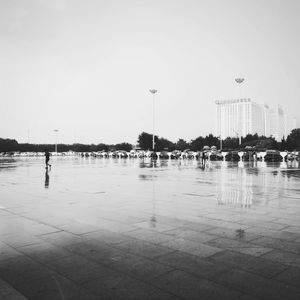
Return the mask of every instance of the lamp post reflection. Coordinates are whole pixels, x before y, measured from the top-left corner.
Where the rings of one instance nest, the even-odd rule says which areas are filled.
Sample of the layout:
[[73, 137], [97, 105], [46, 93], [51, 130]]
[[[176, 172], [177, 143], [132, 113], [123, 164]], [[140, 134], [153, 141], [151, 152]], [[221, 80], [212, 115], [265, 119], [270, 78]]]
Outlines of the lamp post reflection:
[[154, 172], [155, 164], [153, 161], [152, 168], [152, 200], [152, 215], [150, 219], [150, 227], [155, 228], [157, 223], [156, 212], [156, 208], [155, 191], [155, 183]]

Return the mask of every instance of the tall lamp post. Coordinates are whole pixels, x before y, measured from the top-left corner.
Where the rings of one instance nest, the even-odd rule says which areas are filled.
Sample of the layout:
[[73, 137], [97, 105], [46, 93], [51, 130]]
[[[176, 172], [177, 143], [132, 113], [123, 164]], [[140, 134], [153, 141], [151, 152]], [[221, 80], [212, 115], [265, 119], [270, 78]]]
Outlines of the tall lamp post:
[[59, 130], [58, 129], [54, 129], [55, 135], [55, 152], [57, 155], [57, 133]]
[[149, 90], [151, 94], [152, 92], [153, 98], [153, 130], [152, 145], [153, 153], [155, 149], [155, 134], [154, 136], [155, 132], [154, 133], [155, 125], [155, 95], [157, 92], [157, 90], [155, 89], [150, 89], [151, 90]]
[[220, 143], [220, 149], [222, 152], [222, 136], [221, 135], [217, 136], [219, 137]]
[[[241, 139], [242, 133], [242, 129], [240, 128], [241, 126], [239, 126], [238, 131], [238, 132], [235, 131], [239, 138], [239, 145], [241, 145]], [[245, 79], [241, 77], [237, 78], [236, 77], [235, 81], [239, 86], [243, 83]], [[238, 123], [240, 125], [241, 125], [241, 118], [239, 118]], [[240, 88], [239, 89], [240, 91]]]
[[241, 145], [241, 136], [238, 132], [233, 129], [232, 129], [236, 134], [239, 139], [239, 145]]

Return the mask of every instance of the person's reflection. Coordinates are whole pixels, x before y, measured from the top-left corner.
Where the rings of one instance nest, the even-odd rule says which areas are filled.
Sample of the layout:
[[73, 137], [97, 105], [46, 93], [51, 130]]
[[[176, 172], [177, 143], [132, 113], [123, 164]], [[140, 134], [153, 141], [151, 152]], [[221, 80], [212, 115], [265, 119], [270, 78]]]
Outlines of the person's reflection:
[[49, 175], [48, 168], [46, 168], [45, 177], [45, 188], [49, 188], [49, 182], [50, 178]]

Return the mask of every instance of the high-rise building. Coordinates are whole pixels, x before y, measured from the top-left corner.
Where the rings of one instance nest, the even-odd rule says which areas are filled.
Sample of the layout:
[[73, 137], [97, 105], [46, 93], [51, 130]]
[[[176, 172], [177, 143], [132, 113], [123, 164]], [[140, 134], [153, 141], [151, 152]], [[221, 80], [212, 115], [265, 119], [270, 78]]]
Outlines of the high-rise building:
[[224, 139], [227, 137], [245, 136], [248, 134], [252, 134], [256, 133], [259, 135], [264, 135], [264, 130], [265, 126], [264, 121], [264, 111], [262, 107], [248, 98], [246, 99], [238, 99], [232, 100], [214, 101], [217, 105], [217, 135]]
[[267, 137], [272, 136], [278, 141], [287, 136], [293, 128], [297, 128], [298, 124], [297, 119], [288, 117], [280, 106], [271, 109], [267, 104], [261, 105], [248, 98], [244, 99], [224, 100], [220, 100], [215, 101], [217, 108], [217, 123], [216, 134], [223, 139], [230, 137], [235, 137], [239, 136], [243, 137], [249, 134], [255, 134], [267, 136]]

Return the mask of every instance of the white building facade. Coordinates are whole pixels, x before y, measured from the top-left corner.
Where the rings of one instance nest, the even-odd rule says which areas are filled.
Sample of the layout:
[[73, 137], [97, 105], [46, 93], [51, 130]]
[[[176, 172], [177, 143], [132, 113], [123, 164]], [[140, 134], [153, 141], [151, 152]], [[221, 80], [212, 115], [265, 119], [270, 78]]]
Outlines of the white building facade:
[[243, 99], [225, 100], [219, 100], [215, 101], [217, 108], [216, 115], [217, 119], [216, 134], [223, 139], [230, 137], [237, 137], [239, 136], [244, 137], [248, 134], [255, 134], [267, 136], [267, 137], [272, 136], [278, 141], [287, 136], [293, 128], [297, 128], [298, 124], [297, 120], [294, 118], [290, 118], [286, 115], [281, 107], [271, 108], [267, 104], [261, 105], [248, 98]]

